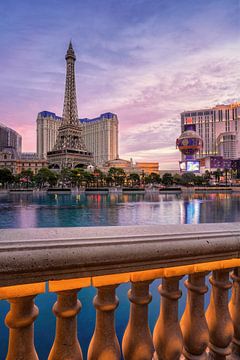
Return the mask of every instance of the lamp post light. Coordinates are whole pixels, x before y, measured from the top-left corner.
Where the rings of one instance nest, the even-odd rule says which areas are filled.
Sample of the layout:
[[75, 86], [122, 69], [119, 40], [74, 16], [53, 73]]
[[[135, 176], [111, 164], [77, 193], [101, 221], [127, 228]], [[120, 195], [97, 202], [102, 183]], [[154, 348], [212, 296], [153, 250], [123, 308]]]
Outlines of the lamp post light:
[[81, 178], [81, 174], [79, 173], [77, 173], [77, 188], [79, 192], [79, 183], [81, 179], [80, 176]]

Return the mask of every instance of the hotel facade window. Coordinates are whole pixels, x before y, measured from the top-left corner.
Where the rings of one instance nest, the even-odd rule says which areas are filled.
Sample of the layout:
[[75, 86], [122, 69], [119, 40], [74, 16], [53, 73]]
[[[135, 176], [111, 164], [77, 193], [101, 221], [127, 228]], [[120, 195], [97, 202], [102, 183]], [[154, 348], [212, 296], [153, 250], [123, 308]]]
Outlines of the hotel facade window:
[[210, 155], [219, 155], [228, 158], [235, 159], [240, 158], [240, 102], [227, 105], [218, 105], [212, 108], [196, 110], [190, 112], [188, 111], [181, 113], [181, 128], [191, 120], [192, 122], [196, 124], [196, 132], [200, 135], [203, 140], [203, 147], [201, 151], [197, 156], [200, 157], [204, 157]]
[[[116, 114], [108, 112], [100, 115], [99, 117], [92, 119], [85, 118], [79, 120], [82, 126], [82, 137], [88, 151], [93, 152], [94, 162], [97, 166], [101, 166], [107, 161], [116, 159], [118, 155], [118, 118]], [[52, 150], [55, 144], [59, 127], [61, 123], [62, 118], [51, 112], [43, 111], [38, 114], [37, 119], [37, 153], [40, 159], [46, 159], [47, 155], [47, 152]]]

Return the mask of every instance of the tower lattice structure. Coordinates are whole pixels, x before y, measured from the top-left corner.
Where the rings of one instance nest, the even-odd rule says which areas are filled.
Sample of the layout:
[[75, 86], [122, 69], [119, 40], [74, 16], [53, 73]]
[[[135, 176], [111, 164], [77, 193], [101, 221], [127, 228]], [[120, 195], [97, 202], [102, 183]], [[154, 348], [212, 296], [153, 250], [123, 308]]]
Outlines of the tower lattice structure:
[[62, 122], [59, 128], [55, 146], [52, 151], [48, 152], [47, 157], [51, 167], [60, 169], [64, 167], [72, 168], [77, 167], [83, 167], [93, 163], [93, 158], [92, 153], [88, 152], [84, 143], [82, 136], [82, 128], [78, 118], [75, 78], [75, 64], [76, 58], [71, 41], [70, 43], [65, 57], [66, 61], [66, 76], [65, 91]]
[[85, 150], [86, 152], [86, 148], [82, 138], [82, 131], [81, 126], [79, 122], [78, 115], [76, 94], [75, 75], [75, 62], [76, 58], [71, 41], [65, 57], [66, 61], [66, 77], [65, 92], [62, 123], [59, 129], [55, 147], [54, 146], [54, 150], [68, 149]]

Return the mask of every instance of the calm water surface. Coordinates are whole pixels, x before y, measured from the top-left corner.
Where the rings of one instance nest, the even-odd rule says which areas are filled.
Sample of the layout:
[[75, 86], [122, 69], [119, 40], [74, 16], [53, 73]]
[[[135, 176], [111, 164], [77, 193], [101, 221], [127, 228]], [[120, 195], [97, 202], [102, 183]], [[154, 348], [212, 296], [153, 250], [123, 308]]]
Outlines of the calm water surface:
[[57, 195], [35, 194], [2, 194], [0, 197], [0, 228], [52, 227], [85, 226], [132, 225], [155, 224], [182, 224], [214, 222], [231, 222], [240, 221], [240, 195], [220, 194], [191, 195], [187, 196], [183, 195], [149, 194], [100, 195], [96, 194], [92, 195], [77, 195], [63, 194]]
[[[189, 196], [181, 195], [148, 194], [100, 195], [75, 195], [65, 194], [55, 195], [33, 194], [0, 194], [0, 228], [53, 227], [82, 226], [132, 225], [155, 224], [187, 224], [227, 222], [240, 222], [240, 195], [218, 194], [193, 195]], [[40, 310], [39, 316], [35, 322], [35, 343], [40, 360], [46, 360], [54, 339], [55, 329], [55, 318], [50, 310], [56, 298], [55, 294], [37, 295], [36, 303]], [[79, 297], [83, 306], [78, 318], [78, 334], [85, 360], [88, 345], [94, 330], [95, 320], [95, 313], [92, 303], [95, 292], [94, 288], [80, 290]], [[117, 293], [120, 300], [119, 306], [116, 312], [116, 325], [117, 333], [120, 343], [128, 320], [129, 310], [129, 303], [127, 298], [128, 284], [118, 286]], [[1, 331], [0, 360], [5, 358], [7, 350], [8, 331], [4, 324], [4, 319], [9, 309], [7, 301], [0, 301], [0, 327]], [[160, 299], [157, 289], [160, 281], [154, 281], [150, 287], [154, 299], [149, 306], [149, 323], [152, 331], [158, 315]], [[181, 287], [183, 295], [179, 303], [179, 317], [185, 308], [186, 292], [181, 280]], [[208, 293], [207, 302], [209, 297]]]

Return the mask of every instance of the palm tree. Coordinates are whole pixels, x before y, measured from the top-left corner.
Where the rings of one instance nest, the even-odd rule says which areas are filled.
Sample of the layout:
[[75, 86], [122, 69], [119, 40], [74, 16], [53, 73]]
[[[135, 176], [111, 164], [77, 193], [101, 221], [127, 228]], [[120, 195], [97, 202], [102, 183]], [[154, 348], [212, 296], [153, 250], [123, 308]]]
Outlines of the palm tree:
[[93, 173], [93, 174], [96, 184], [97, 188], [99, 185], [100, 182], [100, 186], [103, 186], [103, 183], [106, 177], [105, 176], [105, 175], [100, 169], [96, 168]]
[[159, 174], [155, 173], [152, 173], [149, 175], [150, 181], [152, 184], [160, 184], [161, 182], [161, 178]]
[[139, 174], [135, 173], [130, 173], [127, 178], [128, 181], [130, 182], [131, 186], [132, 187], [140, 184], [140, 178]]
[[29, 168], [30, 169], [23, 170], [21, 171], [20, 176], [20, 182], [25, 182], [28, 189], [29, 183], [31, 183], [33, 181], [33, 177], [34, 177], [33, 171]]
[[207, 170], [206, 170], [203, 176], [204, 182], [205, 180], [206, 185], [209, 185], [209, 183], [211, 179], [211, 173]]
[[75, 168], [77, 169], [72, 169], [71, 172], [71, 183], [73, 186], [77, 186], [77, 188], [81, 187], [83, 182], [85, 178], [85, 174], [84, 176], [85, 171], [84, 170], [80, 168]]
[[183, 173], [183, 174], [181, 178], [181, 184], [185, 186], [194, 185], [196, 176], [195, 175], [193, 172], [187, 172]]
[[172, 185], [173, 183], [173, 177], [171, 173], [164, 173], [162, 177], [162, 183], [166, 186]]
[[63, 189], [64, 185], [66, 185], [70, 183], [71, 183], [72, 178], [72, 174], [71, 170], [67, 168], [63, 168], [60, 173], [59, 178], [60, 182], [62, 186]]
[[86, 171], [85, 170], [83, 174], [84, 180], [86, 187], [92, 186], [94, 183], [94, 181], [95, 179], [93, 174]]
[[3, 184], [3, 186], [8, 186], [9, 184], [14, 182], [14, 177], [11, 171], [7, 168], [3, 168], [1, 169], [0, 170], [0, 185], [1, 183], [0, 188]]
[[177, 185], [181, 185], [182, 181], [182, 176], [181, 175], [176, 173], [175, 175], [174, 173], [173, 179], [173, 183]]
[[123, 185], [125, 181], [126, 177], [126, 175], [125, 171], [121, 168], [119, 168], [111, 167], [108, 172], [108, 176], [112, 178], [114, 184], [117, 185]]
[[222, 171], [218, 168], [217, 170], [213, 172], [213, 174], [217, 183], [221, 182], [220, 181], [220, 179], [222, 175]]
[[56, 173], [47, 168], [43, 168], [38, 171], [38, 173], [34, 176], [34, 180], [39, 187], [41, 188], [48, 184], [48, 185], [52, 186], [56, 185], [57, 181], [58, 178]]

